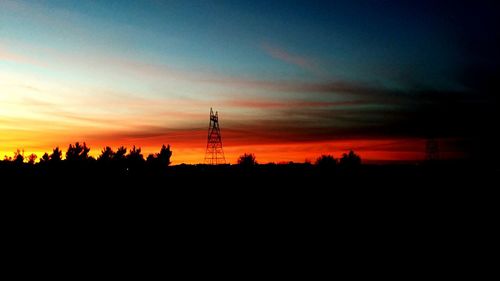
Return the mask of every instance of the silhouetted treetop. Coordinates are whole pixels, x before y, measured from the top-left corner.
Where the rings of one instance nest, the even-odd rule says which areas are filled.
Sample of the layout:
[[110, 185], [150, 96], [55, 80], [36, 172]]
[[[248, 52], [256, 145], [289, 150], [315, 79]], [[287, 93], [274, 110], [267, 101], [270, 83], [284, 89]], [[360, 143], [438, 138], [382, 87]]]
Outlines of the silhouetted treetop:
[[67, 152], [66, 153], [66, 160], [71, 161], [82, 161], [90, 159], [88, 154], [90, 150], [91, 149], [87, 147], [85, 141], [82, 146], [79, 142], [76, 142], [74, 146], [70, 144]]
[[361, 160], [360, 156], [355, 153], [351, 150], [348, 154], [344, 153], [341, 159], [340, 158], [340, 163], [342, 166], [351, 167], [356, 167], [361, 165]]
[[115, 153], [111, 147], [107, 146], [102, 150], [102, 151], [100, 156], [96, 159], [99, 161], [104, 162], [108, 162], [114, 159]]
[[160, 153], [158, 153], [157, 157], [159, 160], [161, 164], [161, 165], [166, 166], [170, 165], [171, 163], [170, 159], [172, 155], [172, 152], [169, 144], [167, 147], [164, 145], [163, 144], [161, 150], [160, 148]]
[[143, 162], [144, 160], [143, 154], [141, 152], [141, 148], [138, 148], [134, 145], [132, 149], [130, 149], [129, 154], [126, 156], [127, 160], [135, 162], [137, 161], [139, 162]]
[[28, 164], [32, 165], [35, 164], [36, 159], [38, 158], [36, 154], [33, 153], [29, 155], [28, 158]]
[[253, 166], [257, 164], [255, 155], [251, 153], [247, 154], [248, 153], [245, 153], [238, 158], [238, 164], [242, 166]]
[[331, 155], [322, 155], [316, 160], [315, 164], [320, 167], [325, 168], [331, 167], [335, 167], [337, 163], [337, 159], [336, 159]]
[[168, 146], [162, 145], [162, 146], [159, 153], [153, 154], [149, 154], [146, 161], [149, 166], [160, 170], [170, 165], [171, 163], [170, 159], [172, 155], [172, 152], [169, 144]]
[[121, 146], [122, 147], [119, 147], [114, 155], [114, 159], [117, 160], [124, 160], [126, 157], [127, 149], [125, 147]]
[[24, 161], [24, 151], [21, 152], [18, 148], [17, 150], [14, 154], [14, 156], [13, 161], [17, 164], [22, 164]]
[[40, 163], [48, 163], [50, 159], [50, 155], [49, 157], [48, 153], [44, 153], [40, 160]]
[[52, 154], [50, 156], [50, 162], [60, 162], [62, 159], [62, 151], [58, 148], [60, 147], [56, 147], [55, 149], [54, 147]]

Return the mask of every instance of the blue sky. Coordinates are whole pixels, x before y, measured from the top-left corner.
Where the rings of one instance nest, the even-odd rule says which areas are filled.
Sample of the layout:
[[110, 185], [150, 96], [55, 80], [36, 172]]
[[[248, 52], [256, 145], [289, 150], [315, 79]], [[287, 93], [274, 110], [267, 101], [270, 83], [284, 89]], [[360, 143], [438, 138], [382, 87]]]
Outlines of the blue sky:
[[[306, 2], [288, 1], [227, 1], [127, 1], [28, 1], [19, 3], [28, 7], [14, 13], [6, 8], [3, 13], [2, 32], [3, 37], [67, 52], [91, 53], [96, 51], [121, 56], [128, 56], [147, 61], [170, 63], [189, 70], [204, 67], [217, 71], [258, 78], [301, 79], [334, 79], [338, 77], [350, 79], [379, 80], [394, 80], [398, 74], [392, 69], [401, 66], [410, 68], [417, 80], [435, 80], [433, 76], [447, 74], [446, 70], [453, 67], [453, 56], [458, 53], [447, 37], [446, 26], [435, 26], [434, 14], [411, 15], [417, 11], [385, 1], [368, 1], [369, 4], [353, 4], [352, 0], [333, 4], [316, 2], [312, 5]], [[272, 58], [262, 49], [263, 43], [297, 56], [313, 60], [322, 71], [321, 75]]]

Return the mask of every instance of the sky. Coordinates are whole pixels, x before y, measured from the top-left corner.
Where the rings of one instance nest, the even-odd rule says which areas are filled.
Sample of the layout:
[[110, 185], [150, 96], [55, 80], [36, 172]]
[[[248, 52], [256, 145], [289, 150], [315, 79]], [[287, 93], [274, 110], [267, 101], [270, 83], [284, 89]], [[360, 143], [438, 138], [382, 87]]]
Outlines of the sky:
[[442, 158], [467, 158], [480, 156], [497, 142], [493, 120], [498, 119], [499, 27], [498, 5], [493, 1], [231, 1], [98, 1], [0, 0], [0, 155], [11, 155], [17, 149], [40, 155], [58, 146], [65, 150], [71, 142], [86, 142], [92, 149], [90, 154], [97, 156], [104, 146], [140, 146], [145, 154], [158, 152], [162, 144], [171, 144], [173, 164], [204, 162], [210, 107], [218, 111], [225, 156], [231, 164], [243, 153], [255, 153], [258, 162], [314, 161], [321, 154], [332, 154], [337, 157], [352, 148], [366, 161], [419, 160], [424, 159], [426, 139], [437, 138]]

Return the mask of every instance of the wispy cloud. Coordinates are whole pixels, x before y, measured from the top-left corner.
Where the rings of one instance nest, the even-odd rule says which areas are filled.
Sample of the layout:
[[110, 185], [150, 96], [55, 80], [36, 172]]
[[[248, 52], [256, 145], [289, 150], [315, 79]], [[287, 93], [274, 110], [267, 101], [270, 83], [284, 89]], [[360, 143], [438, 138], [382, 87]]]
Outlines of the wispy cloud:
[[243, 108], [268, 109], [296, 109], [298, 110], [306, 108], [322, 108], [344, 106], [350, 106], [363, 105], [368, 103], [361, 101], [337, 101], [333, 102], [323, 101], [296, 100], [268, 100], [260, 99], [262, 100], [248, 99], [240, 99], [234, 100], [222, 101], [222, 104], [232, 107]]
[[[163, 82], [167, 79], [173, 83], [187, 82], [191, 85], [211, 84], [215, 86], [233, 89], [235, 87], [261, 91], [272, 91], [288, 93], [292, 92], [349, 94], [379, 96], [390, 94], [390, 90], [376, 84], [356, 81], [337, 80], [331, 78], [316, 82], [305, 82], [289, 80], [272, 80], [254, 79], [246, 77], [240, 77], [215, 71], [181, 70], [172, 65], [148, 62], [135, 58], [128, 58], [118, 57], [108, 53], [79, 54], [71, 53], [66, 53], [53, 49], [36, 46], [28, 46], [22, 43], [0, 39], [0, 44], [4, 45], [0, 50], [0, 60], [10, 61], [15, 63], [47, 68], [66, 73], [78, 73], [82, 71], [101, 74], [107, 77], [125, 77], [129, 80], [144, 82], [153, 79], [152, 83]], [[305, 58], [293, 56], [269, 46], [269, 51], [273, 54], [299, 66], [316, 71], [318, 67], [310, 60]]]
[[297, 66], [305, 70], [312, 72], [318, 72], [319, 69], [312, 59], [308, 58], [298, 55], [293, 54], [280, 47], [274, 46], [268, 43], [262, 43], [261, 48], [270, 56], [281, 61]]

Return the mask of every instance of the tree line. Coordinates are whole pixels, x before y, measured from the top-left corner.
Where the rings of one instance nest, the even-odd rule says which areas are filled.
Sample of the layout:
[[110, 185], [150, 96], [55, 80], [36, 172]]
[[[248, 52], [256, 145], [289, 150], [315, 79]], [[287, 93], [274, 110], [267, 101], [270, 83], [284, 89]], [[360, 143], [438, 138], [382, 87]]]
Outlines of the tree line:
[[[63, 158], [63, 151], [58, 147], [54, 148], [50, 154], [46, 152], [40, 157], [38, 165], [45, 166], [60, 166], [62, 163], [70, 165], [89, 165], [95, 163], [105, 167], [118, 166], [125, 169], [130, 167], [135, 168], [146, 165], [149, 167], [160, 168], [165, 168], [171, 164], [172, 151], [170, 145], [162, 145], [159, 152], [150, 154], [145, 158], [140, 147], [133, 146], [130, 150], [122, 145], [115, 150], [108, 146], [104, 147], [99, 156], [95, 158], [89, 154], [91, 149], [84, 143], [77, 142], [74, 144], [70, 144]], [[338, 166], [349, 167], [356, 167], [361, 165], [361, 157], [352, 150], [337, 159], [332, 155], [321, 155], [314, 163], [317, 167], [328, 169]], [[3, 163], [23, 164], [34, 165], [38, 157], [35, 153], [25, 156], [23, 151], [17, 149], [13, 157], [5, 156]], [[258, 165], [255, 154], [251, 153], [245, 153], [237, 158], [237, 164], [244, 167], [248, 167]]]
[[[70, 144], [65, 154], [65, 158], [63, 160], [63, 151], [58, 147], [54, 148], [50, 154], [46, 152], [39, 160], [39, 165], [57, 165], [61, 163], [74, 164], [82, 164], [97, 163], [106, 165], [119, 164], [127, 164], [133, 166], [147, 163], [153, 165], [166, 167], [171, 164], [171, 160], [172, 153], [170, 145], [162, 145], [159, 152], [150, 154], [145, 158], [142, 152], [141, 148], [134, 146], [129, 150], [123, 146], [119, 147], [116, 151], [107, 145], [102, 151], [100, 155], [96, 158], [90, 155], [90, 149], [85, 142], [77, 142], [74, 144]], [[36, 154], [31, 154], [25, 158], [24, 152], [18, 149], [13, 157], [5, 156], [3, 162], [10, 162], [16, 164], [21, 164], [25, 163], [34, 165], [38, 158]]]
[[[324, 168], [333, 168], [338, 165], [344, 167], [356, 167], [361, 165], [361, 157], [353, 151], [351, 149], [348, 153], [344, 153], [340, 159], [335, 158], [333, 155], [322, 155], [316, 159], [315, 164], [316, 166]], [[256, 160], [256, 156], [252, 153], [245, 153], [239, 157], [237, 163], [242, 166], [253, 166], [259, 164]]]

